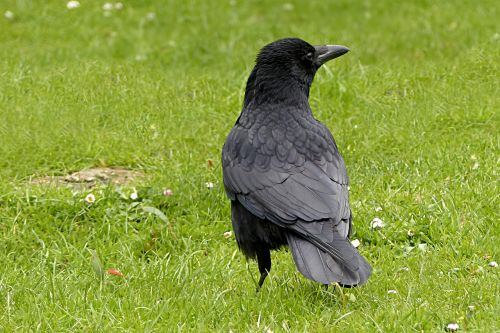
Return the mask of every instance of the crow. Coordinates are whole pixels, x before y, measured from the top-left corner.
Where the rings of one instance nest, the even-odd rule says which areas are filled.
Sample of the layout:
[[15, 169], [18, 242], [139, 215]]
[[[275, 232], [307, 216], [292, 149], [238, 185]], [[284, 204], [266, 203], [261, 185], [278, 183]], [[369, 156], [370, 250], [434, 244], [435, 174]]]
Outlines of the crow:
[[345, 164], [332, 135], [326, 126], [314, 118], [308, 100], [310, 88], [317, 70], [326, 62], [347, 53], [350, 49], [339, 45], [328, 45], [314, 46], [298, 38], [286, 38], [270, 43], [262, 48], [256, 59], [256, 63], [247, 81], [242, 111], [226, 140], [222, 152], [222, 164], [224, 188], [231, 203], [232, 224], [239, 249], [249, 258], [257, 260], [260, 274], [257, 290], [259, 290], [271, 269], [270, 251], [288, 245], [298, 270], [307, 278], [325, 285], [337, 283], [347, 288], [365, 283], [371, 274], [371, 267], [351, 243], [349, 239], [352, 228], [352, 213], [349, 205], [348, 178]]

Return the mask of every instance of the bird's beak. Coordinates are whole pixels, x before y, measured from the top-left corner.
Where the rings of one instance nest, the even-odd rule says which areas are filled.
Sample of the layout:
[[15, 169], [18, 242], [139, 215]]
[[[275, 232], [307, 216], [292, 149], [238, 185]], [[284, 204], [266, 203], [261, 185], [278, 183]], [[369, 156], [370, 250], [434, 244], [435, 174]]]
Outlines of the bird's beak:
[[349, 48], [346, 47], [341, 45], [321, 45], [317, 46], [314, 46], [316, 51], [316, 61], [315, 61], [318, 67], [330, 60], [334, 59], [343, 55], [348, 52], [349, 52]]

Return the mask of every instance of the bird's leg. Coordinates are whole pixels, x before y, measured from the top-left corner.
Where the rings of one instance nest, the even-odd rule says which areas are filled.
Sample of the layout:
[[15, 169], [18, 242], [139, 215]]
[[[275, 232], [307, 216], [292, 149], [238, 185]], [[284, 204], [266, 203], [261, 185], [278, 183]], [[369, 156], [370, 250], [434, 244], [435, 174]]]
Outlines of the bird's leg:
[[259, 291], [262, 286], [264, 281], [268, 274], [268, 272], [266, 271], [262, 272], [261, 271], [260, 279], [259, 279], [257, 291]]
[[265, 248], [264, 248], [257, 252], [257, 258], [260, 275], [260, 278], [258, 283], [257, 292], [259, 291], [263, 284], [271, 269], [271, 260], [270, 253], [269, 249]]

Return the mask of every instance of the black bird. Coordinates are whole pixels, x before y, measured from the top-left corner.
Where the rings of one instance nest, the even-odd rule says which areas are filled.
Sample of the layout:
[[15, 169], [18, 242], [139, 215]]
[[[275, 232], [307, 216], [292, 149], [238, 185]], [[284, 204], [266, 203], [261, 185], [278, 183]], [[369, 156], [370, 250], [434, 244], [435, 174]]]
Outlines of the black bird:
[[314, 118], [308, 100], [310, 87], [316, 72], [321, 65], [348, 52], [348, 48], [338, 45], [313, 46], [298, 38], [285, 38], [266, 45], [260, 52], [246, 85], [243, 109], [225, 142], [222, 153], [223, 178], [226, 193], [231, 201], [232, 223], [238, 245], [246, 256], [257, 260], [260, 273], [259, 290], [271, 268], [270, 251], [289, 244], [297, 269], [306, 277], [323, 284], [339, 283], [344, 286], [355, 286], [366, 282], [371, 273], [371, 267], [351, 243], [349, 238], [352, 228], [352, 218], [348, 195], [348, 178], [345, 165], [332, 135], [326, 126]]

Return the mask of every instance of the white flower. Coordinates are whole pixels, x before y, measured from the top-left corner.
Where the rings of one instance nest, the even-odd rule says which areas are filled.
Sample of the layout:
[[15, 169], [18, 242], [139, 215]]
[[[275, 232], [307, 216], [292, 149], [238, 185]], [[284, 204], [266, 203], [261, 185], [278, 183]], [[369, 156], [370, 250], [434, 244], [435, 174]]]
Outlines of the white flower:
[[156, 14], [153, 12], [148, 12], [146, 15], [146, 19], [150, 21], [154, 20], [156, 18]]
[[380, 218], [376, 217], [371, 221], [371, 228], [374, 229], [380, 229], [384, 227], [385, 225], [385, 224]]
[[469, 311], [474, 311], [475, 310], [475, 306], [473, 305], [469, 305], [468, 308]]
[[359, 247], [360, 243], [361, 242], [357, 239], [355, 239], [351, 241], [351, 243], [355, 248]]
[[494, 261], [493, 261], [488, 264], [490, 267], [497, 268], [498, 267], [498, 263]]
[[224, 232], [223, 236], [227, 239], [231, 237], [232, 236], [232, 232], [230, 231], [226, 231], [228, 232]]
[[208, 189], [210, 190], [214, 188], [214, 184], [211, 182], [206, 182], [205, 184]]
[[166, 189], [163, 191], [163, 195], [166, 196], [172, 196], [173, 194], [172, 190], [170, 189]]
[[116, 10], [120, 10], [123, 9], [123, 3], [119, 2], [115, 3], [114, 7]]
[[387, 293], [390, 294], [397, 294], [397, 291], [395, 290], [388, 290]]
[[11, 11], [7, 10], [6, 12], [5, 10], [4, 16], [6, 19], [11, 20], [14, 18], [14, 13]]
[[137, 200], [138, 198], [138, 193], [136, 192], [134, 192], [130, 194], [130, 199], [133, 200]]
[[419, 244], [418, 245], [418, 249], [423, 252], [426, 252], [427, 250], [427, 244], [423, 243]]
[[114, 7], [112, 3], [107, 2], [107, 4], [106, 2], [103, 6], [103, 10], [108, 11], [114, 10], [113, 9]]
[[96, 199], [94, 195], [95, 194], [90, 193], [85, 197], [84, 201], [90, 204], [94, 203]]
[[447, 330], [450, 331], [455, 332], [453, 331], [458, 331], [459, 329], [459, 325], [456, 323], [449, 323], [447, 326]]
[[69, 1], [67, 4], [67, 8], [70, 9], [74, 9], [80, 7], [80, 5], [79, 1]]
[[375, 212], [379, 212], [383, 210], [382, 207], [378, 206], [380, 207], [376, 207], [375, 210]]
[[407, 233], [408, 237], [413, 237], [414, 236], [414, 232], [411, 228]]
[[476, 170], [479, 169], [480, 165], [478, 161], [477, 161], [473, 164], [472, 169], [472, 170]]

